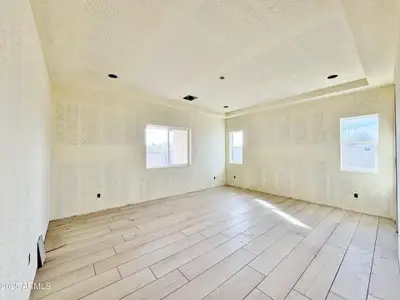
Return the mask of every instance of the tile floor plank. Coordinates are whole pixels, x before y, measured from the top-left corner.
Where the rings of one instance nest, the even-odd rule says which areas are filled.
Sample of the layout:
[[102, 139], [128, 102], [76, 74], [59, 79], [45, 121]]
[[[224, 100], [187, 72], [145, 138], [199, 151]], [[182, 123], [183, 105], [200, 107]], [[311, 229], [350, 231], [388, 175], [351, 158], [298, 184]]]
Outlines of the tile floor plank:
[[120, 280], [115, 283], [101, 289], [81, 299], [84, 300], [100, 300], [98, 299], [116, 300], [121, 299], [152, 282], [156, 279], [150, 270], [147, 268], [130, 276]]
[[391, 221], [381, 218], [379, 220], [378, 232], [374, 256], [369, 292], [371, 299], [376, 298], [384, 300], [392, 300], [399, 297], [400, 269], [397, 266], [398, 261], [397, 254], [397, 235], [395, 231], [395, 225]]
[[237, 300], [242, 300], [266, 277], [261, 274], [253, 269], [245, 265], [245, 267], [225, 282], [205, 298], [205, 300], [218, 300], [222, 299]]
[[299, 226], [294, 226], [294, 227], [291, 231], [297, 234], [299, 234], [305, 237], [321, 223], [332, 210], [332, 207], [318, 206], [317, 209], [303, 219], [301, 219], [301, 220], [303, 224]]
[[332, 209], [329, 213], [312, 231], [308, 233], [303, 242], [308, 245], [319, 249], [328, 239], [339, 224], [345, 213], [343, 210], [337, 209]]
[[37, 273], [35, 281], [50, 284], [52, 289], [32, 291], [30, 300], [63, 300], [120, 299], [129, 300], [140, 299], [165, 300], [181, 299], [200, 300], [226, 299], [267, 300], [324, 300], [398, 300], [398, 287], [400, 280], [400, 269], [397, 263], [397, 252], [398, 242], [393, 221], [316, 204], [230, 187], [220, 187], [211, 189], [93, 213], [50, 222], [45, 246], [48, 251], [45, 264]]
[[163, 259], [188, 248], [199, 243], [205, 239], [205, 237], [199, 234], [194, 234], [194, 235], [187, 237], [169, 245], [149, 253], [139, 257], [124, 264], [117, 266], [123, 278], [128, 276], [143, 269], [152, 265]]
[[238, 251], [223, 260], [205, 272], [182, 287], [165, 298], [165, 300], [180, 300], [184, 299], [199, 300], [204, 298], [245, 266], [254, 258], [254, 255], [240, 248]]
[[126, 251], [148, 243], [156, 240], [170, 235], [176, 233], [180, 231], [188, 226], [187, 224], [177, 224], [179, 225], [172, 226], [156, 232], [144, 235], [138, 235], [135, 233], [122, 234], [123, 238], [128, 241], [114, 246], [114, 248], [118, 254]]
[[262, 253], [253, 261], [249, 265], [254, 269], [267, 276], [289, 253], [304, 239], [300, 236], [295, 234], [289, 233]]
[[256, 288], [243, 300], [273, 300], [268, 296], [266, 295], [262, 292]]
[[239, 216], [245, 213], [250, 211], [250, 212], [254, 210], [254, 205], [247, 205], [245, 206], [240, 208], [232, 211], [224, 212], [219, 212], [213, 217], [203, 222], [198, 223], [190, 227], [183, 230], [181, 231], [186, 235], [190, 235], [201, 231], [213, 226], [221, 223], [230, 218], [237, 216]]
[[[54, 278], [41, 283], [45, 284], [43, 285], [49, 284], [50, 288], [48, 289], [43, 289], [33, 290], [31, 296], [31, 300], [35, 300], [56, 292], [74, 284], [78, 283], [88, 278], [95, 276], [93, 265], [89, 265], [76, 270], [75, 270]], [[34, 281], [37, 283], [40, 281], [36, 280]]]
[[326, 244], [322, 248], [300, 279], [297, 283], [294, 289], [312, 300], [325, 299], [330, 289], [337, 272], [343, 259], [345, 253], [344, 249]]
[[313, 259], [319, 250], [304, 243], [300, 243], [277, 267], [273, 270], [269, 274], [257, 288], [275, 300], [284, 300], [296, 283]]
[[[277, 212], [275, 214], [271, 214], [268, 218], [245, 231], [243, 234], [250, 237], [254, 239], [258, 237], [272, 228], [276, 226], [281, 223], [285, 223], [285, 222], [284, 218], [283, 220], [280, 214], [286, 213], [290, 213], [293, 208], [293, 203], [292, 201], [288, 202], [290, 203], [290, 207], [289, 205], [285, 207], [274, 209], [273, 212]], [[301, 213], [306, 212], [304, 213], [308, 213], [310, 208], [306, 205], [306, 209], [300, 211], [292, 214], [297, 219]]]
[[[264, 207], [264, 209], [260, 211], [259, 215], [235, 226], [228, 229], [222, 232], [224, 234], [231, 237], [235, 237], [236, 235], [241, 234], [249, 230], [255, 226], [263, 222], [272, 218], [275, 218], [276, 211], [272, 209], [265, 209]], [[305, 203], [300, 203], [290, 206], [285, 214], [292, 214], [300, 211], [306, 207], [308, 205]]]
[[193, 260], [179, 268], [179, 269], [187, 279], [191, 280], [199, 275], [222, 260], [236, 251], [248, 243], [251, 239], [242, 235], [240, 235], [221, 245]]
[[344, 298], [343, 298], [338, 295], [334, 293], [330, 292], [328, 295], [327, 300], [348, 300]]
[[[294, 290], [292, 290], [286, 298], [286, 300], [308, 300], [310, 299], [306, 297], [298, 292]], [[321, 299], [326, 299], [324, 298], [318, 298]]]
[[[260, 206], [260, 205], [254, 209], [250, 211], [233, 218], [229, 219], [226, 221], [206, 229], [200, 232], [204, 235], [204, 236], [209, 237], [213, 236], [222, 232], [241, 223], [258, 216], [259, 214], [258, 210]], [[277, 207], [282, 207], [282, 209], [284, 209], [294, 204], [294, 200], [283, 200], [281, 203], [277, 204], [276, 203]]]
[[366, 299], [372, 261], [373, 253], [369, 251], [362, 250], [356, 247], [350, 246], [348, 250], [332, 287], [331, 291], [340, 296], [346, 299], [352, 299], [357, 300]]
[[83, 249], [89, 247], [89, 248], [97, 244], [103, 244], [111, 247], [120, 243], [123, 242], [123, 238], [121, 241], [121, 234], [113, 232], [108, 234], [89, 239], [82, 240], [75, 243], [65, 245], [57, 249], [55, 249], [49, 252], [46, 252], [46, 259], [50, 260], [60, 255], [74, 255], [72, 253], [79, 253]]
[[254, 240], [248, 244], [243, 248], [254, 254], [258, 255], [260, 254], [275, 243], [276, 242], [282, 238], [289, 232], [290, 228], [291, 227], [286, 224], [282, 224], [273, 228]]
[[377, 228], [377, 218], [365, 215], [363, 215], [360, 221], [338, 273], [333, 284], [331, 291], [337, 295], [346, 299], [363, 300], [367, 297], [369, 283]]
[[173, 243], [187, 237], [181, 233], [176, 233], [160, 239], [159, 239], [136, 248], [130, 251], [126, 251], [115, 255], [97, 262], [94, 264], [95, 268], [96, 274], [103, 272], [141, 256], [158, 249]]
[[175, 254], [157, 263], [150, 267], [153, 272], [157, 278], [159, 278], [191, 261], [196, 258], [209, 251], [228, 241], [230, 238], [222, 234], [220, 234], [205, 240], [185, 250]]
[[327, 242], [329, 244], [340, 247], [344, 249], [347, 249], [349, 245], [360, 220], [362, 215], [358, 213], [350, 212], [346, 212], [346, 213], [342, 220], [329, 238]]
[[144, 300], [142, 299], [151, 300], [159, 300], [163, 298], [176, 290], [188, 282], [186, 278], [178, 271], [176, 270], [161, 278], [149, 284], [135, 292], [123, 298], [123, 300]]
[[120, 281], [121, 277], [117, 269], [115, 268], [108, 271], [85, 280], [56, 292], [42, 298], [40, 300], [77, 300], [82, 298], [105, 287], [110, 285], [115, 282]]
[[41, 269], [37, 272], [36, 279], [39, 282], [43, 282], [55, 277], [71, 272], [80, 268], [105, 259], [115, 256], [115, 252], [112, 248], [109, 248], [93, 253], [72, 260], [50, 268]]
[[46, 263], [43, 265], [42, 270], [58, 265], [89, 254], [97, 252], [121, 243], [124, 243], [124, 239], [120, 236], [116, 236], [104, 242], [95, 243], [86, 247], [82, 247], [68, 252], [62, 253], [56, 256], [50, 257], [46, 259]]

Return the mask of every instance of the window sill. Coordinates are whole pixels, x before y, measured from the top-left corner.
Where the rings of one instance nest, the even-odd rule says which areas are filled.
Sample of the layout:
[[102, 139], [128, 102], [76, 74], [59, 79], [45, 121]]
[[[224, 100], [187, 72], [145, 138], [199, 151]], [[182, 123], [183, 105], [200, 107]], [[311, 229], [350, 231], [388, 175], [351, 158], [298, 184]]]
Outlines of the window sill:
[[180, 165], [173, 165], [157, 167], [146, 167], [147, 170], [151, 170], [164, 169], [169, 169], [182, 168], [189, 167], [192, 165], [190, 164], [184, 164]]

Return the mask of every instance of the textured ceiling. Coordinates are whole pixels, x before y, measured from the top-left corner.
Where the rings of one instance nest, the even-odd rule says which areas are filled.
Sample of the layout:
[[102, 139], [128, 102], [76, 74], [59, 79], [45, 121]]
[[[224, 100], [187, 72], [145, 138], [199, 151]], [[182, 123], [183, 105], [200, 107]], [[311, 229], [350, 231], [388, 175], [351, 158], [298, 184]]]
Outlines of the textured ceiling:
[[[115, 88], [129, 87], [178, 101], [189, 93], [199, 98], [191, 103], [213, 111], [227, 112], [271, 101], [364, 79], [370, 84], [393, 81], [395, 42], [395, 0], [182, 0], [31, 0], [52, 82], [64, 85], [87, 85], [103, 87], [109, 85]], [[119, 75], [118, 82], [110, 80], [107, 76], [111, 72]], [[325, 78], [331, 74], [339, 74], [338, 78], [329, 81]], [[227, 104], [230, 109], [222, 109]]]

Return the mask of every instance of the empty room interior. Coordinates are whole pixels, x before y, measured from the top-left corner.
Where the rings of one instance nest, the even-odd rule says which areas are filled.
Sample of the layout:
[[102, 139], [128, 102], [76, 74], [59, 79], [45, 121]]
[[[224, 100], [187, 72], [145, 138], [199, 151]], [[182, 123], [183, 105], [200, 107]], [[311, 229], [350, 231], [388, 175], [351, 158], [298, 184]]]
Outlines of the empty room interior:
[[400, 168], [396, 159], [400, 154], [400, 43], [400, 0], [0, 0], [0, 202], [0, 300], [244, 300], [400, 300], [399, 231]]

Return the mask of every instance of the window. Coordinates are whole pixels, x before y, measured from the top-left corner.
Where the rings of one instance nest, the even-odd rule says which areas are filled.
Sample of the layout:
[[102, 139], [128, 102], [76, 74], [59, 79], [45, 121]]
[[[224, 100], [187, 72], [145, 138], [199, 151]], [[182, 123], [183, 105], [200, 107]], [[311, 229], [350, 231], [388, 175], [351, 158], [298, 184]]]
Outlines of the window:
[[378, 158], [379, 128], [379, 115], [375, 114], [376, 115], [369, 115], [354, 117], [340, 119], [340, 135], [341, 157], [341, 171], [375, 173], [378, 169]]
[[230, 142], [230, 163], [235, 164], [242, 164], [243, 162], [243, 131], [236, 131], [234, 132], [230, 132], [229, 136]]
[[189, 129], [181, 128], [177, 128], [155, 125], [147, 125], [145, 133], [146, 137], [146, 168], [160, 168], [172, 166], [182, 166], [189, 165], [189, 141], [190, 133]]

